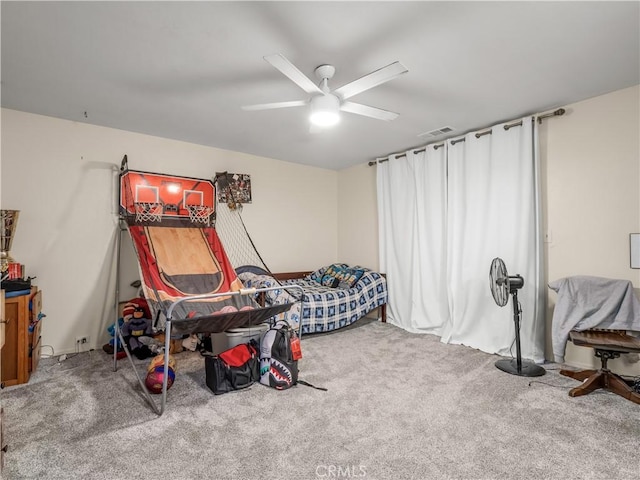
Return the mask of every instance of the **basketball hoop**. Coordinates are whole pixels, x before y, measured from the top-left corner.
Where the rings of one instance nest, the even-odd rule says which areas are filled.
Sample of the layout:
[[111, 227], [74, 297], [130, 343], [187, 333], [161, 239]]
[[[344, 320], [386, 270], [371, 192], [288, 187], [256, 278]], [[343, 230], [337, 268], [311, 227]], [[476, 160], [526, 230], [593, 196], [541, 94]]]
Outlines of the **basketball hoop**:
[[135, 219], [136, 222], [160, 222], [162, 217], [163, 211], [163, 207], [161, 203], [151, 202], [135, 202], [134, 205], [136, 218]]
[[187, 205], [186, 208], [188, 211], [191, 222], [196, 223], [202, 223], [206, 225], [210, 225], [210, 218], [215, 208], [209, 206], [201, 205]]

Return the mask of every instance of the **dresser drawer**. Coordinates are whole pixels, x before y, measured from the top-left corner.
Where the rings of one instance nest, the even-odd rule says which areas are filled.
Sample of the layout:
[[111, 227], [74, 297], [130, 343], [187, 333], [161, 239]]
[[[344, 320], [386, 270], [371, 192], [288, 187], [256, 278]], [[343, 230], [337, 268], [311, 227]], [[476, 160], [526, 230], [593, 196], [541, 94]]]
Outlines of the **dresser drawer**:
[[5, 327], [6, 323], [4, 306], [5, 304], [5, 291], [0, 289], [0, 351], [5, 343]]
[[1, 472], [4, 466], [4, 455], [6, 444], [4, 436], [4, 413], [2, 408], [0, 408], [0, 475], [1, 477]]
[[30, 349], [29, 360], [29, 372], [32, 372], [36, 370], [41, 356], [41, 348], [42, 344], [41, 337], [37, 337], [36, 344]]
[[31, 348], [38, 342], [41, 335], [41, 330], [42, 322], [40, 321], [33, 326], [33, 330], [28, 333], [29, 340], [28, 344], [31, 350]]
[[40, 321], [33, 326], [33, 331], [29, 333], [29, 351], [28, 368], [29, 372], [34, 371], [37, 367], [38, 362], [40, 358], [41, 342], [41, 330], [42, 322]]
[[38, 321], [38, 316], [42, 310], [42, 291], [38, 290], [31, 298], [30, 303], [29, 314], [29, 318], [30, 322]]

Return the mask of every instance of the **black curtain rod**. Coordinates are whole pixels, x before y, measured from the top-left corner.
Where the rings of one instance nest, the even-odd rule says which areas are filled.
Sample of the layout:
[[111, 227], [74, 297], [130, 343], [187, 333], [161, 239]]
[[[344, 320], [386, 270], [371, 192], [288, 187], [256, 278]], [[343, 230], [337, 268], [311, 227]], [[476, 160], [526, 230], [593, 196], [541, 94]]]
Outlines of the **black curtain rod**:
[[[555, 111], [540, 115], [536, 118], [541, 125], [543, 119], [555, 116], [560, 116], [566, 113], [565, 108], [560, 108]], [[435, 150], [445, 145], [445, 142], [437, 144], [429, 144], [412, 151], [415, 154], [425, 151], [429, 146], [433, 145], [433, 146]], [[389, 160], [389, 156], [393, 155], [393, 154], [386, 157], [378, 159], [368, 162], [368, 166], [373, 166], [379, 163], [383, 163]], [[511, 128], [518, 126], [522, 126], [522, 119], [520, 121], [508, 124], [505, 124], [503, 128], [508, 131]], [[479, 132], [475, 134], [476, 138], [491, 134], [493, 130], [487, 130], [483, 132]], [[450, 140], [451, 146], [465, 141], [464, 137], [456, 139]], [[395, 158], [407, 157], [404, 153], [396, 156]]]

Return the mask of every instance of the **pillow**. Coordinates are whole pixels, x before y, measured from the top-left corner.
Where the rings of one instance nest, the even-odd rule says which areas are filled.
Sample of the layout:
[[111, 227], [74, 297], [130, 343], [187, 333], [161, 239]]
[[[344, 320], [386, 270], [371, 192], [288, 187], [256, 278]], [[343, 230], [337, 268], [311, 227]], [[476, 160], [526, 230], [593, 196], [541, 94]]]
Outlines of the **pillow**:
[[340, 280], [332, 276], [328, 275], [324, 275], [321, 280], [320, 284], [326, 287], [335, 288], [339, 285], [340, 281]]
[[365, 271], [363, 272], [372, 271], [369, 268], [358, 265], [351, 267], [351, 269], [359, 269]]
[[333, 278], [338, 280], [339, 282], [344, 274], [344, 271], [349, 267], [345, 264], [335, 263], [323, 270], [325, 271], [320, 270], [318, 275], [314, 275], [312, 274], [311, 278], [321, 284], [325, 286], [332, 286], [333, 282], [327, 277]]
[[313, 272], [309, 275], [308, 274], [308, 279], [311, 280], [318, 282], [316, 283], [321, 283], [321, 280], [325, 270], [327, 270], [323, 267]]
[[338, 288], [342, 288], [347, 289], [351, 288], [361, 279], [365, 272], [365, 269], [355, 267], [347, 269], [342, 279], [339, 283]]

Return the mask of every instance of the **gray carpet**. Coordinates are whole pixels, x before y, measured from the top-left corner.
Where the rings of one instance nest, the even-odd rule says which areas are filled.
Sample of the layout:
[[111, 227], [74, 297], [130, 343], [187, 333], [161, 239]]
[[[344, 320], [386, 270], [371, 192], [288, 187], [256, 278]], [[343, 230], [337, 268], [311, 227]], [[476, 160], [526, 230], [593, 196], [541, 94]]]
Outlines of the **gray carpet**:
[[101, 351], [82, 354], [59, 363], [44, 359], [29, 384], [4, 389], [5, 432], [9, 445], [4, 473], [5, 479], [316, 479], [331, 478], [402, 479], [638, 479], [640, 461], [640, 406], [606, 391], [570, 399], [566, 392], [578, 382], [559, 375], [555, 364], [547, 365], [548, 373], [534, 380], [505, 374], [493, 366], [496, 357], [466, 347], [441, 344], [435, 336], [411, 334], [393, 326], [363, 319], [352, 327], [335, 333], [303, 338], [302, 380], [328, 388], [327, 393], [301, 385], [283, 392], [257, 384], [244, 391], [215, 396], [204, 385], [204, 362], [197, 352], [177, 354], [178, 376], [169, 392], [167, 411], [158, 418], [143, 400], [127, 360], [121, 360], [119, 370], [113, 373], [111, 358]]

